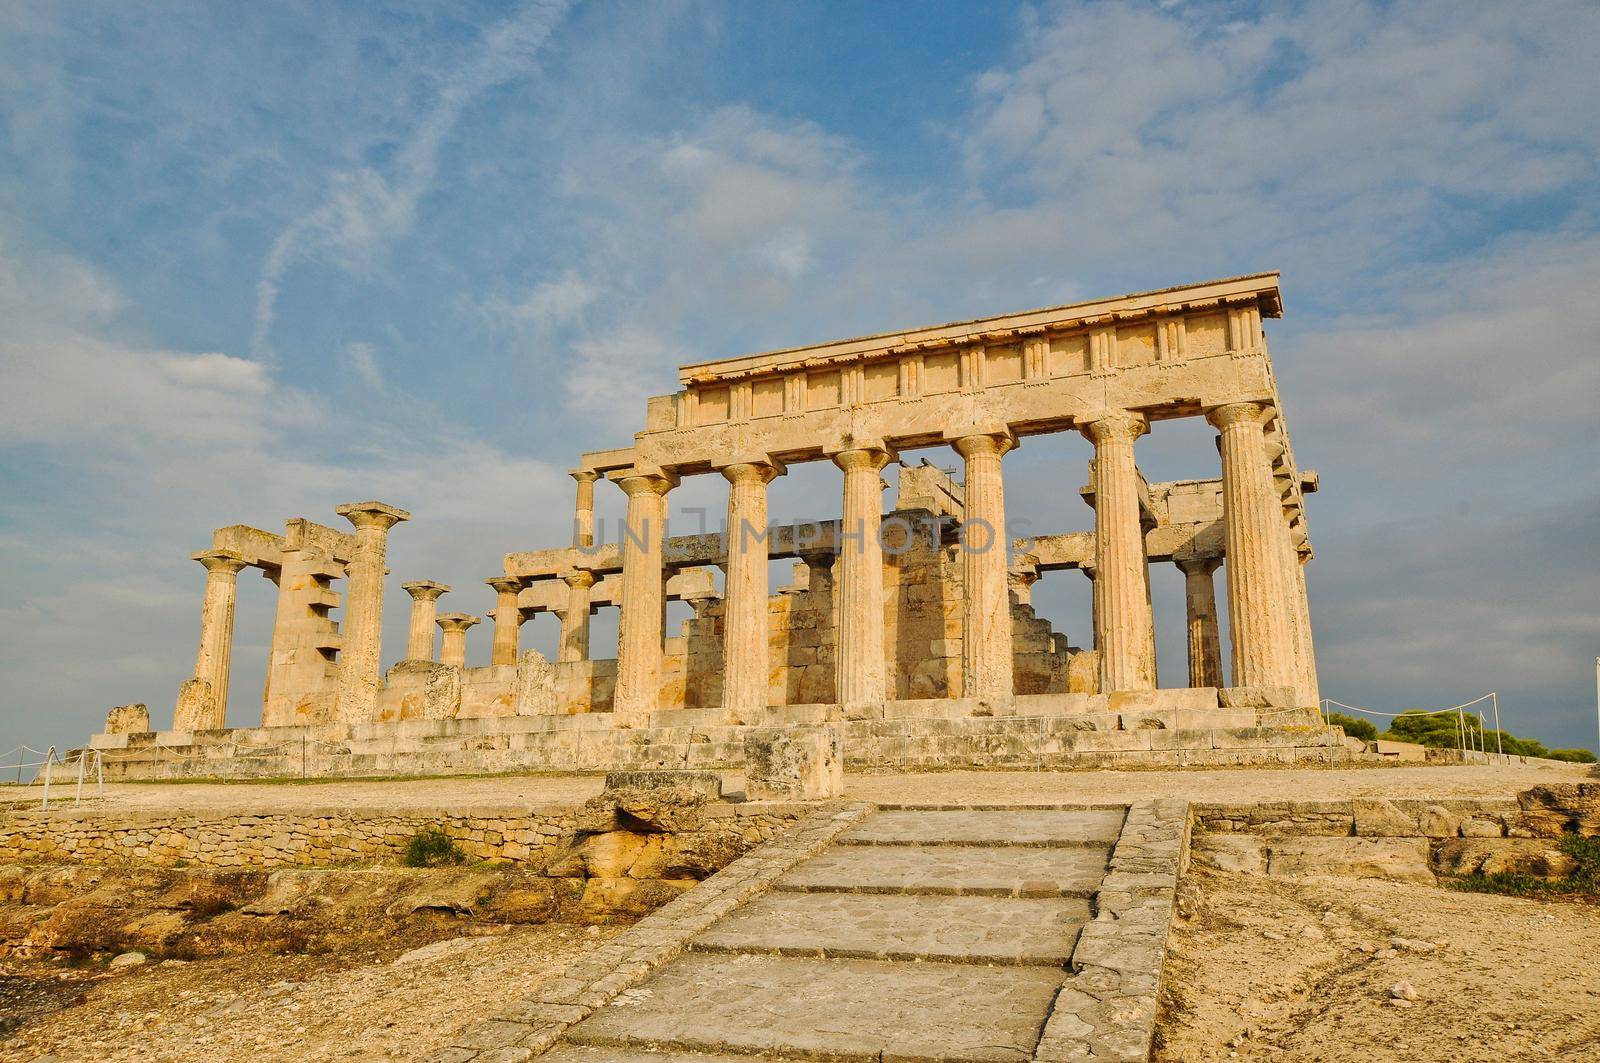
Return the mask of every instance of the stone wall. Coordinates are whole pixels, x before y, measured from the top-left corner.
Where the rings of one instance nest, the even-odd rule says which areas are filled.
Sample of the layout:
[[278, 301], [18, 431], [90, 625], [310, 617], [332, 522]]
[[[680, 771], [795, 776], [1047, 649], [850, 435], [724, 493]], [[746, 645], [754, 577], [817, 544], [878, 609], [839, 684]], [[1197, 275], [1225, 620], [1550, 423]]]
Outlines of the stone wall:
[[1558, 879], [1576, 869], [1576, 860], [1560, 850], [1559, 839], [1565, 835], [1600, 836], [1600, 783], [1535, 786], [1512, 800], [1363, 800], [1196, 806], [1193, 810], [1196, 859], [1218, 869], [1276, 876], [1339, 875], [1431, 883], [1438, 877], [1511, 872]]
[[[595, 810], [584, 805], [478, 811], [468, 816], [445, 811], [365, 812], [342, 808], [255, 815], [221, 815], [63, 810], [8, 813], [0, 823], [0, 862], [68, 861], [101, 864], [141, 862], [223, 868], [270, 868], [402, 863], [412, 837], [423, 830], [443, 830], [471, 860], [542, 866], [568, 856], [572, 847], [595, 846], [588, 839], [616, 828], [595, 829]], [[659, 856], [668, 849], [681, 853], [712, 851], [738, 853], [775, 835], [806, 810], [800, 804], [714, 802], [672, 828], [631, 832], [675, 836], [669, 847], [659, 838], [651, 844]], [[604, 843], [619, 851], [626, 845]]]

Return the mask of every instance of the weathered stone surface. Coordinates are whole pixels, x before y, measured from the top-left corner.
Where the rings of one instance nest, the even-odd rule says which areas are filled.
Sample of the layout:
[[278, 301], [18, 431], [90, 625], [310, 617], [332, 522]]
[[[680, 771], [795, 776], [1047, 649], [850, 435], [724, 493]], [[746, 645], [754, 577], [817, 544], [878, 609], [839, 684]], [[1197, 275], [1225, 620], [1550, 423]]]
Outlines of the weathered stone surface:
[[1261, 837], [1245, 834], [1201, 834], [1194, 839], [1192, 850], [1195, 859], [1202, 864], [1219, 870], [1252, 874], [1265, 874], [1267, 870], [1267, 841]]
[[1303, 838], [1277, 838], [1271, 842], [1268, 860], [1268, 874], [1277, 877], [1326, 876], [1387, 879], [1432, 884], [1436, 879], [1430, 867], [1429, 843], [1423, 838], [1364, 838], [1307, 837]]
[[579, 1044], [631, 1042], [668, 1048], [809, 1056], [839, 1055], [876, 1057], [880, 1053], [926, 1059], [1025, 1060], [1031, 1058], [1039, 1027], [1063, 979], [1063, 971], [1045, 967], [994, 967], [948, 963], [907, 964], [865, 960], [819, 960], [750, 955], [685, 955], [645, 984], [651, 995], [638, 997], [626, 1007], [605, 1009], [569, 1030], [568, 1039]]
[[1110, 845], [1122, 832], [1123, 809], [1075, 809], [961, 810], [882, 810], [839, 838], [840, 844], [943, 844], [1040, 846], [1063, 845]]
[[694, 947], [720, 951], [744, 951], [843, 958], [914, 959], [975, 963], [1063, 965], [1070, 957], [1080, 929], [1090, 916], [1088, 902], [1079, 898], [1023, 898], [777, 892], [767, 894], [697, 938]]
[[854, 892], [912, 892], [1012, 896], [1089, 895], [1105, 873], [1107, 853], [1104, 848], [1039, 848], [967, 846], [840, 846], [818, 856], [779, 879], [778, 886], [785, 889]]
[[1422, 834], [1416, 817], [1402, 810], [1391, 800], [1356, 800], [1351, 802], [1354, 819], [1355, 834], [1364, 837], [1416, 837]]
[[837, 726], [796, 728], [762, 728], [749, 731], [744, 738], [747, 796], [754, 800], [781, 799], [815, 800], [835, 797], [843, 791], [844, 749], [843, 729]]
[[1439, 874], [1459, 876], [1481, 873], [1488, 875], [1503, 873], [1521, 874], [1548, 879], [1561, 879], [1572, 873], [1579, 866], [1574, 858], [1560, 850], [1555, 842], [1543, 839], [1497, 838], [1462, 838], [1444, 841], [1434, 853], [1434, 866]]
[[1536, 786], [1518, 796], [1518, 802], [1524, 813], [1524, 821], [1533, 833], [1543, 837], [1552, 837], [1564, 833], [1576, 833], [1585, 837], [1600, 837], [1600, 783], [1572, 783]]
[[142, 702], [116, 707], [109, 710], [106, 721], [106, 732], [110, 734], [141, 733], [150, 731], [150, 721], [148, 708]]
[[717, 772], [708, 771], [656, 770], [607, 771], [605, 778], [605, 790], [649, 790], [682, 787], [699, 791], [709, 800], [719, 800], [722, 796], [722, 778]]

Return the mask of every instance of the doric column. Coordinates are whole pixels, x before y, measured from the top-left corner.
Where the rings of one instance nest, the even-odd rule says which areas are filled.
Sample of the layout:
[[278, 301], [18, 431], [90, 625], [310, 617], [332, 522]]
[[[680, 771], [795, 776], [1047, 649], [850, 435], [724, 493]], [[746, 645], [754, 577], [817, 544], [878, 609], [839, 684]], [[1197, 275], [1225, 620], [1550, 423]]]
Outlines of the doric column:
[[1092, 558], [1079, 565], [1079, 570], [1088, 580], [1090, 584], [1089, 588], [1091, 611], [1090, 649], [1098, 650], [1101, 624], [1100, 617], [1100, 596], [1098, 592], [1098, 571]]
[[844, 473], [843, 510], [838, 547], [840, 552], [837, 640], [837, 695], [841, 704], [848, 707], [882, 702], [886, 696], [883, 600], [883, 566], [880, 533], [883, 482], [880, 471], [893, 459], [890, 450], [880, 445], [841, 450], [831, 456]]
[[1219, 629], [1214, 588], [1214, 572], [1220, 562], [1219, 558], [1179, 560], [1175, 563], [1186, 576], [1189, 687], [1218, 687], [1223, 686]]
[[1286, 530], [1266, 451], [1261, 403], [1226, 404], [1206, 412], [1207, 420], [1219, 429], [1221, 444], [1227, 592], [1233, 662], [1232, 683], [1246, 687], [1293, 687], [1294, 679], [1291, 635], [1288, 626], [1284, 555]]
[[1289, 592], [1299, 633], [1296, 674], [1299, 682], [1300, 703], [1304, 706], [1320, 705], [1320, 690], [1317, 672], [1304, 568], [1312, 556], [1308, 545], [1293, 552], [1291, 563]]
[[185, 730], [217, 729], [225, 726], [238, 574], [248, 564], [240, 554], [224, 550], [209, 550], [192, 555], [207, 571], [202, 607], [199, 644], [193, 678], [204, 684], [192, 697], [192, 703], [186, 706], [181, 696], [173, 727]]
[[573, 545], [582, 548], [591, 547], [594, 543], [594, 485], [599, 476], [598, 472], [586, 469], [572, 470], [569, 474], [577, 483]]
[[1084, 425], [1083, 433], [1095, 443], [1096, 586], [1097, 646], [1101, 654], [1101, 692], [1154, 689], [1156, 680], [1153, 628], [1148, 582], [1147, 562], [1138, 493], [1139, 480], [1134, 455], [1134, 441], [1148, 430], [1147, 420], [1136, 414], [1115, 414]]
[[963, 691], [968, 698], [1009, 698], [1013, 693], [1013, 652], [1007, 576], [1008, 559], [1001, 458], [1016, 445], [1015, 437], [1006, 431], [964, 435], [952, 443], [965, 460], [964, 516], [962, 530], [966, 603], [963, 636]]
[[434, 634], [438, 598], [449, 591], [451, 587], [432, 581], [415, 581], [402, 584], [402, 588], [411, 596], [413, 602], [408, 632], [407, 660], [433, 660]]
[[633, 726], [658, 705], [663, 647], [663, 546], [665, 533], [667, 492], [677, 483], [676, 477], [663, 472], [633, 469], [616, 476], [628, 499], [627, 515], [622, 534], [621, 614], [619, 624], [618, 677], [615, 691], [614, 710], [619, 726]]
[[440, 659], [440, 663], [464, 668], [466, 657], [466, 634], [468, 629], [480, 622], [478, 617], [462, 613], [440, 614], [435, 620], [443, 632]]
[[801, 559], [807, 567], [807, 589], [810, 594], [821, 596], [831, 601], [834, 590], [834, 566], [836, 562], [836, 554], [825, 551], [812, 553], [802, 554]]
[[1019, 606], [1032, 606], [1032, 588], [1042, 576], [1035, 569], [1030, 569], [1009, 570], [1007, 580], [1009, 593], [1014, 596]]
[[723, 708], [732, 716], [756, 713], [767, 707], [770, 670], [768, 642], [769, 564], [767, 485], [783, 471], [779, 464], [766, 460], [733, 463], [719, 469], [730, 484], [726, 534], [727, 560], [725, 584], [725, 599]]
[[355, 526], [355, 547], [346, 570], [347, 592], [342, 628], [343, 646], [339, 661], [339, 692], [336, 719], [349, 723], [367, 722], [375, 718], [376, 701], [381, 685], [381, 643], [387, 532], [393, 525], [409, 518], [409, 512], [378, 502], [364, 502], [338, 506], [335, 511]]
[[497, 596], [496, 605], [493, 614], [494, 626], [491, 657], [491, 665], [516, 664], [519, 651], [519, 634], [521, 619], [518, 596], [522, 583], [517, 577], [500, 576], [487, 579], [486, 583], [495, 589]]
[[562, 620], [558, 661], [586, 661], [589, 657], [589, 638], [591, 607], [591, 590], [596, 581], [595, 572], [576, 568], [562, 577], [568, 588], [567, 604]]

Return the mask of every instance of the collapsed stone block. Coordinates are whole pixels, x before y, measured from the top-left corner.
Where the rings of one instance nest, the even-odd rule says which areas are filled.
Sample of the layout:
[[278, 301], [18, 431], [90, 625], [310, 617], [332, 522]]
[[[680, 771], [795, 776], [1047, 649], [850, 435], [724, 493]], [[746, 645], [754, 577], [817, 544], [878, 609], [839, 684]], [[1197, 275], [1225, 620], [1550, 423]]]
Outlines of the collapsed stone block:
[[753, 800], [774, 799], [815, 800], [836, 797], [843, 791], [844, 744], [842, 728], [830, 725], [817, 727], [769, 728], [752, 730], [744, 738], [747, 796]]
[[106, 733], [111, 734], [142, 733], [151, 731], [148, 707], [141, 702], [112, 708], [108, 713], [106, 721]]

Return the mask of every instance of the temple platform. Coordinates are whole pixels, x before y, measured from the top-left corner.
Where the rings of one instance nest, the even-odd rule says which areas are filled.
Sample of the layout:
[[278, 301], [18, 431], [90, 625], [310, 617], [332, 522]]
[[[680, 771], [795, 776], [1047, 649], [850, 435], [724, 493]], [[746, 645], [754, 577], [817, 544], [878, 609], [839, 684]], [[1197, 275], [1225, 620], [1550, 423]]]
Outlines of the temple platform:
[[855, 770], [966, 768], [1053, 769], [1302, 762], [1328, 758], [1331, 741], [1345, 755], [1340, 737], [1323, 727], [1316, 709], [1280, 708], [1254, 691], [1189, 688], [1099, 695], [1040, 694], [993, 701], [938, 699], [888, 702], [846, 711], [836, 704], [770, 707], [756, 719], [744, 719], [719, 708], [672, 709], [650, 713], [643, 727], [619, 728], [611, 713], [405, 720], [383, 723], [98, 734], [88, 748], [100, 752], [107, 779], [183, 779], [339, 778], [547, 771], [572, 772], [654, 768], [735, 769], [743, 768], [745, 735], [759, 728], [835, 725], [843, 729], [846, 765]]

